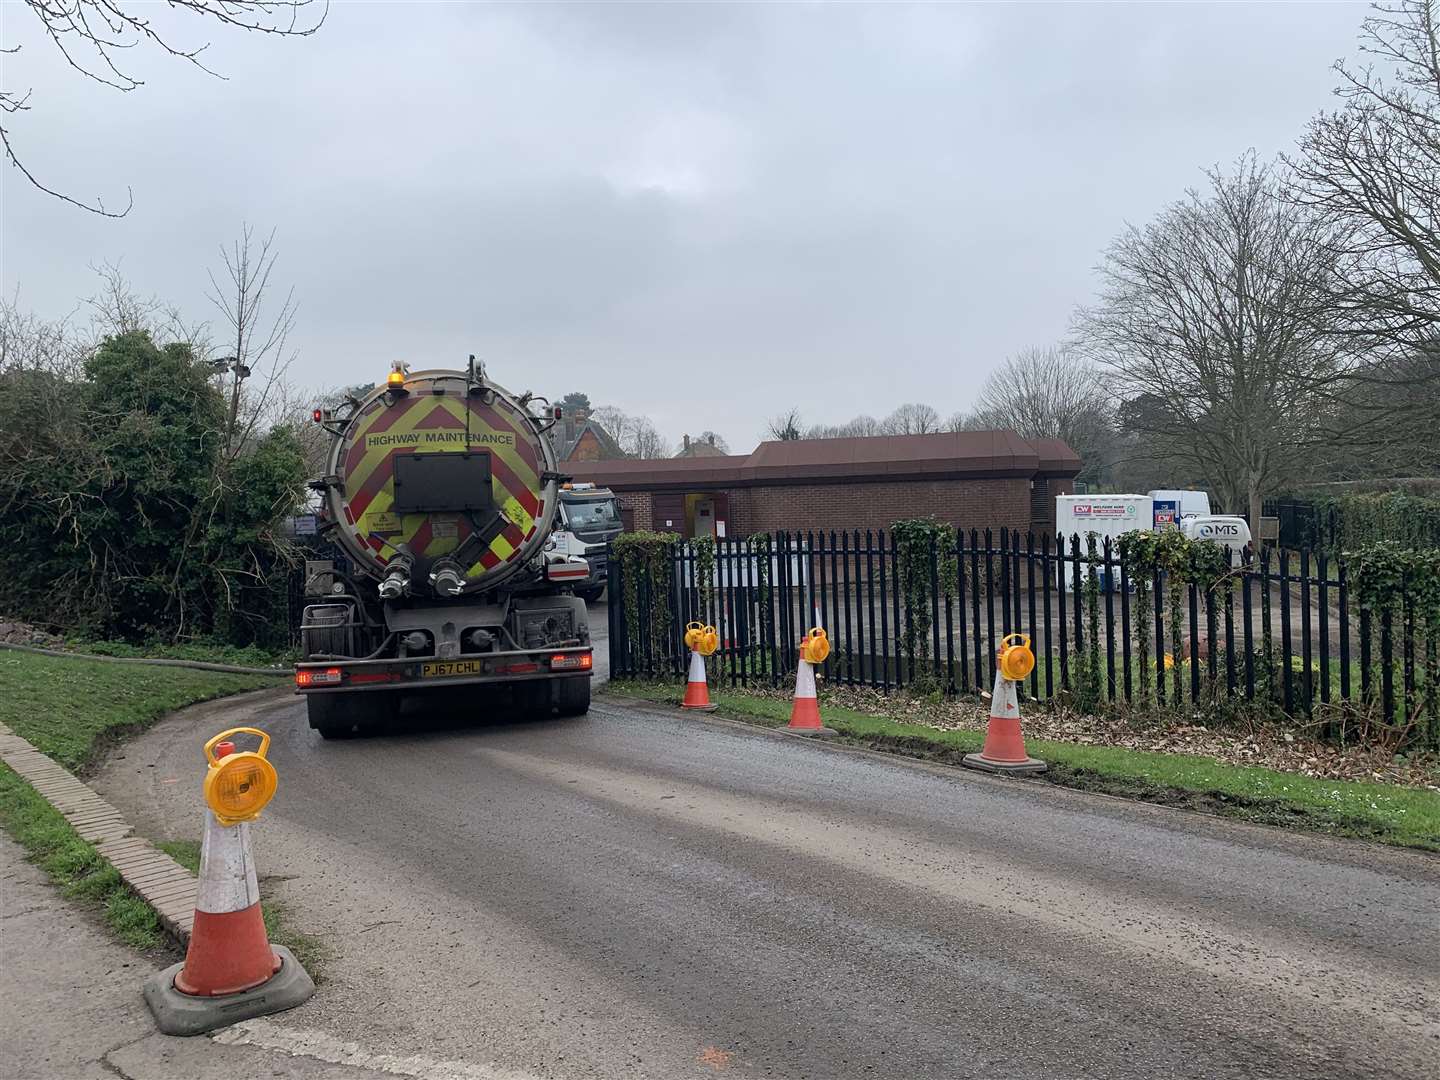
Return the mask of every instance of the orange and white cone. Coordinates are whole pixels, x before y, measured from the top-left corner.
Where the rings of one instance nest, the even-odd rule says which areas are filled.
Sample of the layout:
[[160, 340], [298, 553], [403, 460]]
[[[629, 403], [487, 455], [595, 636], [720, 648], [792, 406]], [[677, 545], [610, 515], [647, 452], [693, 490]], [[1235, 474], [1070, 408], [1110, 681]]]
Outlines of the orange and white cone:
[[[299, 962], [286, 948], [269, 944], [262, 916], [256, 872], [250, 849], [248, 820], [226, 826], [207, 808], [194, 922], [185, 960], [152, 976], [144, 985], [144, 996], [164, 1034], [195, 1035], [242, 1020], [295, 1007], [314, 995], [314, 983]], [[233, 744], [223, 743], [217, 748], [217, 758], [234, 751]]]
[[175, 987], [185, 994], [210, 996], [237, 993], [265, 983], [281, 966], [281, 960], [270, 947], [264, 926], [254, 864], [250, 852], [248, 821], [225, 827], [207, 810], [206, 831], [202, 846], [200, 879], [192, 933], [183, 970], [175, 977]]
[[836, 734], [833, 730], [824, 727], [821, 720], [813, 664], [800, 658], [797, 668], [796, 686], [790, 722], [785, 730], [797, 734], [815, 736], [832, 736]]
[[992, 695], [991, 710], [985, 741], [981, 752], [966, 755], [962, 760], [962, 765], [986, 771], [1000, 773], [1038, 773], [1046, 770], [1046, 763], [1028, 756], [1022, 735], [1016, 682], [1009, 679], [997, 668], [996, 679]]
[[683, 709], [702, 711], [714, 711], [717, 707], [709, 700], [704, 657], [697, 651], [692, 651], [685, 695], [681, 705]]

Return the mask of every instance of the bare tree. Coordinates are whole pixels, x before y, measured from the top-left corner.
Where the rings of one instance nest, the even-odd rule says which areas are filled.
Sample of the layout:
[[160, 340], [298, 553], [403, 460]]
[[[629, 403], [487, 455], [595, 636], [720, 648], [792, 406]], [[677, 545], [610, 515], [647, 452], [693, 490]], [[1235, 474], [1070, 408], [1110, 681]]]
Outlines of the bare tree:
[[631, 458], [650, 459], [668, 457], [672, 448], [648, 417], [641, 415], [633, 415], [613, 406], [601, 406], [592, 410], [592, 417], [605, 428], [624, 455]]
[[641, 459], [656, 459], [670, 457], [672, 450], [671, 444], [660, 433], [649, 418], [644, 416], [637, 418], [627, 451], [633, 457]]
[[10, 297], [0, 297], [0, 374], [21, 371], [43, 372], [61, 376], [66, 379], [75, 377], [83, 354], [84, 344], [68, 316], [54, 320], [47, 320], [21, 308], [18, 287]]
[[95, 345], [104, 337], [143, 330], [158, 342], [181, 342], [190, 345], [196, 356], [202, 358], [208, 353], [210, 345], [210, 329], [208, 323], [192, 321], [174, 304], [164, 302], [155, 295], [143, 296], [126, 277], [118, 263], [105, 262], [90, 268], [101, 280], [100, 289], [82, 302], [90, 311], [90, 323]]
[[785, 412], [771, 419], [767, 425], [766, 432], [771, 439], [781, 441], [798, 441], [803, 437], [801, 424], [802, 419], [799, 407], [792, 407]]
[[853, 437], [865, 437], [883, 434], [881, 422], [871, 416], [862, 414], [842, 424], [834, 425], [813, 425], [806, 429], [803, 438], [810, 439]]
[[944, 427], [937, 411], [928, 404], [918, 403], [902, 404], [879, 424], [880, 433], [895, 435], [912, 435], [939, 432]]
[[1314, 446], [1326, 438], [1325, 395], [1346, 369], [1345, 345], [1311, 319], [1315, 296], [1330, 285], [1335, 269], [1328, 261], [1325, 228], [1282, 199], [1270, 172], [1249, 153], [1230, 174], [1211, 171], [1208, 192], [1191, 191], [1143, 229], [1131, 226], [1111, 244], [1099, 269], [1104, 284], [1099, 303], [1077, 315], [1077, 340], [1085, 355], [1109, 369], [1122, 389], [1163, 403], [1163, 408], [1142, 411], [1142, 420], [1158, 451], [1197, 468], [1229, 506], [1246, 505], [1257, 536], [1262, 498], [1282, 483], [1299, 477]]
[[1084, 358], [1058, 347], [1025, 349], [1010, 358], [986, 379], [971, 413], [953, 415], [947, 425], [950, 430], [1009, 429], [1026, 438], [1061, 439], [1077, 451], [1085, 467], [1081, 477], [1088, 481], [1096, 480], [1108, 462], [1113, 442], [1110, 395], [1103, 384], [1099, 371]]
[[1298, 203], [1334, 222], [1330, 256], [1338, 270], [1319, 302], [1318, 314], [1337, 331], [1351, 336], [1369, 355], [1336, 391], [1336, 408], [1345, 418], [1335, 434], [1342, 455], [1381, 459], [1398, 448], [1410, 454], [1427, 451], [1440, 418], [1440, 223], [1440, 5], [1434, 0], [1400, 0], [1375, 5], [1362, 27], [1360, 50], [1368, 61], [1364, 67], [1338, 62], [1340, 108], [1312, 119], [1292, 165], [1292, 195]]
[[987, 378], [976, 401], [975, 412], [988, 426], [1010, 429], [1027, 438], [1071, 438], [1106, 408], [1107, 396], [1096, 368], [1083, 358], [1054, 347], [1025, 349], [1010, 358]]
[[843, 436], [850, 437], [871, 437], [883, 434], [881, 421], [867, 414], [860, 414], [841, 426], [839, 433]]
[[1389, 79], [1371, 64], [1358, 68], [1339, 61], [1341, 109], [1314, 117], [1301, 143], [1301, 153], [1289, 162], [1294, 171], [1295, 198], [1350, 227], [1336, 231], [1335, 257], [1341, 268], [1324, 300], [1345, 315], [1351, 330], [1413, 348], [1432, 342], [1440, 331], [1440, 6], [1433, 0], [1402, 0], [1375, 6], [1362, 26], [1360, 52], [1392, 72]]
[[[226, 272], [223, 286], [213, 271], [208, 274], [211, 288], [208, 297], [221, 314], [229, 335], [223, 347], [232, 350], [228, 356], [212, 360], [218, 373], [230, 376], [230, 404], [224, 442], [226, 459], [237, 456], [253, 436], [295, 356], [287, 344], [296, 316], [293, 288], [289, 290], [273, 313], [266, 310], [272, 275], [278, 254], [274, 249], [274, 231], [256, 245], [250, 225], [244, 225], [239, 239], [229, 248], [220, 249]], [[255, 371], [260, 373], [259, 389], [250, 395], [242, 418], [242, 385]]]
[[[217, 77], [200, 59], [208, 45], [181, 46], [154, 25], [144, 4], [125, 5], [121, 0], [24, 0], [25, 7], [38, 19], [44, 33], [71, 68], [85, 78], [122, 92], [134, 91], [144, 84], [125, 60], [126, 51], [147, 43], [171, 57], [184, 60]], [[320, 6], [320, 15], [311, 22], [304, 10], [316, 4], [316, 0], [167, 0], [167, 7], [214, 20], [228, 29], [282, 36], [307, 36], [318, 31], [328, 13], [328, 0]], [[15, 151], [10, 128], [0, 125], [0, 142], [10, 163], [36, 188], [67, 203], [106, 217], [123, 217], [134, 203], [127, 187], [127, 205], [123, 211], [108, 211], [100, 198], [89, 204], [46, 186], [30, 172]], [[0, 116], [16, 117], [31, 110], [31, 92], [0, 89]], [[21, 47], [0, 48], [0, 53], [17, 54]]]

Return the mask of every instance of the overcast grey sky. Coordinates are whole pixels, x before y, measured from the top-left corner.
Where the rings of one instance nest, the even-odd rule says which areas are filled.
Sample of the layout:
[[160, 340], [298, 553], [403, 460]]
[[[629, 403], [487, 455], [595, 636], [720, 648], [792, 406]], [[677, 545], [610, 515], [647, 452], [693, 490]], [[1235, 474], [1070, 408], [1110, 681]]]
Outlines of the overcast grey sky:
[[1253, 147], [1266, 157], [1290, 146], [1313, 111], [1330, 104], [1333, 60], [1352, 53], [1363, 4], [966, 6], [335, 3], [320, 34], [298, 40], [229, 33], [199, 20], [155, 14], [181, 43], [213, 42], [206, 60], [226, 81], [141, 48], [127, 58], [146, 86], [126, 95], [87, 82], [67, 69], [23, 5], [3, 0], [3, 24], [6, 89], [34, 88], [33, 110], [8, 125], [32, 172], [77, 196], [136, 201], [127, 219], [106, 221], [45, 197], [3, 169], [3, 287], [43, 314], [60, 315], [95, 287], [88, 263], [118, 260], [137, 286], [205, 315], [205, 271], [244, 221], [278, 232], [278, 280], [296, 287], [300, 381], [319, 387], [378, 378], [396, 357], [423, 366], [458, 364], [473, 350], [506, 387], [556, 393], [583, 388], [595, 401], [649, 414], [669, 438], [711, 427], [747, 452], [770, 417], [797, 403], [808, 421], [836, 422], [918, 399], [946, 414], [969, 405], [986, 373], [1016, 349], [1055, 342], [1091, 291], [1100, 250], [1127, 220], [1141, 222], [1202, 178], [1200, 169]]

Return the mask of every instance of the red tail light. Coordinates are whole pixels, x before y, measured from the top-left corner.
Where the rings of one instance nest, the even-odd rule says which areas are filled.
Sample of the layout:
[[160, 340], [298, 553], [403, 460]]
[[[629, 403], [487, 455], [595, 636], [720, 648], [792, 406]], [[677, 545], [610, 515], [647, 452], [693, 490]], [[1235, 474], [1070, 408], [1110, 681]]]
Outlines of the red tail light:
[[569, 653], [565, 654], [556, 654], [550, 657], [550, 670], [591, 670], [593, 663], [593, 658], [591, 654], [582, 654]]
[[322, 685], [333, 685], [341, 683], [343, 676], [342, 668], [335, 667], [322, 670], [307, 669], [295, 672], [295, 685], [300, 688], [305, 688]]

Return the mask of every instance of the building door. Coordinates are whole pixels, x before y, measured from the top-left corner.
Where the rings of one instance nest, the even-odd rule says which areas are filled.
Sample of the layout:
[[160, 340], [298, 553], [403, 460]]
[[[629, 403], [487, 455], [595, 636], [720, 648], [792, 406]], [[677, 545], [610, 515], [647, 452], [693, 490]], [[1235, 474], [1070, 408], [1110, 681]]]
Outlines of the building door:
[[694, 537], [713, 537], [715, 533], [715, 507], [713, 499], [706, 498], [697, 501], [695, 505], [694, 520]]

